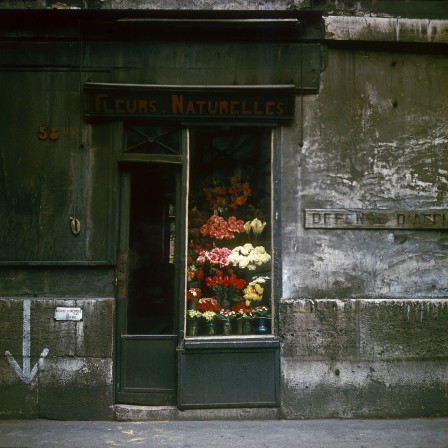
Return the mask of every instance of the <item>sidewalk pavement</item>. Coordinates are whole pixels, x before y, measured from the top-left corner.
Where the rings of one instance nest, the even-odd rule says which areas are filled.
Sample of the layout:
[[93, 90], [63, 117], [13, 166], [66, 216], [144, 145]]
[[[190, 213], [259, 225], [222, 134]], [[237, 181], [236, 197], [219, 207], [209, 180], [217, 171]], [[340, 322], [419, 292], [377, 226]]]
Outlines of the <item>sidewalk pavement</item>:
[[275, 420], [253, 421], [166, 421], [140, 422], [60, 421], [37, 420], [17, 421], [0, 421], [0, 448], [47, 448], [51, 447], [78, 448], [116, 447], [175, 448], [448, 448], [448, 418], [438, 419], [371, 420]]

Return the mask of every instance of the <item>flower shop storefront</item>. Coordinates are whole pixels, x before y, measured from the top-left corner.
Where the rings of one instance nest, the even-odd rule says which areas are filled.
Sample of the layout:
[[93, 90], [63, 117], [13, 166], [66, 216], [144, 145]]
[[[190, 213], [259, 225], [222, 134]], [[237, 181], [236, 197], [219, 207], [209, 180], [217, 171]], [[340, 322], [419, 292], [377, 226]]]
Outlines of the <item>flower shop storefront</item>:
[[220, 87], [143, 86], [87, 83], [84, 88], [86, 99], [86, 117], [90, 120], [114, 120], [117, 145], [117, 157], [120, 182], [120, 216], [118, 268], [117, 402], [132, 404], [153, 405], [177, 404], [181, 408], [208, 407], [270, 407], [279, 405], [279, 342], [276, 336], [276, 312], [275, 299], [278, 292], [278, 264], [276, 256], [279, 216], [275, 207], [280, 186], [274, 181], [279, 162], [279, 150], [276, 137], [278, 126], [289, 123], [294, 115], [295, 86]]

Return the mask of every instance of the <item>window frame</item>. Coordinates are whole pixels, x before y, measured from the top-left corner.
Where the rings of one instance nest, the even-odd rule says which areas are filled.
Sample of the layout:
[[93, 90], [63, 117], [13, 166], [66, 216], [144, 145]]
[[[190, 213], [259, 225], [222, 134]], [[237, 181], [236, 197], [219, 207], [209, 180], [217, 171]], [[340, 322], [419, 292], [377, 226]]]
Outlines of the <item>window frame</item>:
[[[281, 166], [280, 135], [281, 128], [278, 123], [241, 122], [205, 122], [190, 122], [182, 124], [182, 142], [184, 159], [183, 174], [183, 208], [184, 213], [182, 230], [184, 234], [184, 244], [182, 257], [185, 274], [182, 279], [184, 295], [180, 297], [179, 323], [180, 327], [181, 345], [187, 348], [211, 348], [216, 347], [227, 348], [234, 347], [236, 343], [242, 342], [245, 346], [255, 348], [268, 347], [278, 343], [278, 305], [282, 290], [281, 279], [281, 192], [280, 172]], [[190, 132], [192, 128], [213, 127], [269, 128], [270, 132], [270, 163], [271, 169], [270, 184], [270, 207], [271, 233], [270, 237], [271, 243], [271, 295], [270, 299], [271, 309], [271, 331], [267, 334], [258, 334], [238, 335], [234, 334], [227, 336], [220, 334], [213, 336], [202, 335], [194, 336], [187, 336], [187, 302], [186, 298], [187, 286], [188, 222], [189, 181], [190, 163]]]

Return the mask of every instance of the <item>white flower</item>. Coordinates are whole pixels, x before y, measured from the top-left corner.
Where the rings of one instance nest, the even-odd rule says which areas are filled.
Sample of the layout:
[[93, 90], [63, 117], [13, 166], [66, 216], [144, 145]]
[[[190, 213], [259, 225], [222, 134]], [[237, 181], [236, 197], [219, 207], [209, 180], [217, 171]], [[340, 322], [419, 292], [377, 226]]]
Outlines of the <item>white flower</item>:
[[266, 251], [263, 246], [258, 246], [254, 248], [249, 242], [243, 246], [239, 246], [233, 249], [232, 253], [229, 257], [229, 262], [234, 265], [239, 267], [242, 269], [255, 270], [259, 266], [269, 261], [270, 261], [271, 257]]

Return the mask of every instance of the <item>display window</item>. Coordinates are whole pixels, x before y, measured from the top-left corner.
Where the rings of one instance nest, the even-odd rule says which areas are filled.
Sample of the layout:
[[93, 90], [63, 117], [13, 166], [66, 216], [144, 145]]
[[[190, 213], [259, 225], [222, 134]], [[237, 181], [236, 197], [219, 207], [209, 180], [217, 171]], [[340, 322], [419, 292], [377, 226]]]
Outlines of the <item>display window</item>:
[[272, 129], [265, 127], [219, 126], [189, 127], [188, 134], [188, 154], [189, 158], [186, 287], [185, 325], [187, 337], [201, 337], [263, 335], [273, 332], [272, 317], [273, 313], [271, 292], [273, 248], [271, 239], [272, 183], [271, 175], [272, 149]]

